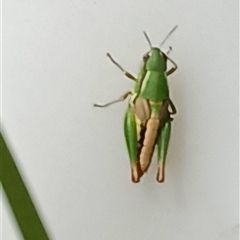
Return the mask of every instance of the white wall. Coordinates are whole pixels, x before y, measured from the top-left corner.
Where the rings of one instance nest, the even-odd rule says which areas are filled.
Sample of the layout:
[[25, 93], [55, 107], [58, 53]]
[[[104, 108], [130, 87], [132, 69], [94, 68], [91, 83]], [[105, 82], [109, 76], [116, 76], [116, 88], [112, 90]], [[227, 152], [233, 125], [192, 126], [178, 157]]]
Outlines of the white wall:
[[[237, 143], [238, 121], [238, 0], [184, 0], [167, 0], [141, 1], [133, 0], [111, 1], [62, 0], [54, 1], [41, 0], [23, 1], [10, 0], [3, 3], [3, 130], [45, 223], [53, 239], [62, 240], [96, 239], [103, 240], [155, 240], [159, 239], [170, 240], [238, 240], [238, 147]], [[159, 44], [171, 28], [178, 23], [179, 28], [165, 45], [174, 47], [171, 56], [177, 63], [180, 69], [168, 79], [172, 98], [179, 110], [174, 122], [166, 169], [166, 182], [160, 185], [155, 181], [156, 163], [154, 159], [148, 173], [139, 184], [131, 184], [129, 165], [123, 136], [122, 123], [126, 102], [104, 109], [98, 109], [91, 107], [94, 102], [105, 102], [115, 99], [134, 85], [104, 56], [108, 51], [127, 69], [134, 74], [138, 72], [142, 54], [148, 50], [148, 45], [143, 35], [143, 29], [148, 32], [153, 43]], [[5, 232], [3, 240], [12, 240], [10, 233]], [[6, 229], [11, 222], [4, 218]]]

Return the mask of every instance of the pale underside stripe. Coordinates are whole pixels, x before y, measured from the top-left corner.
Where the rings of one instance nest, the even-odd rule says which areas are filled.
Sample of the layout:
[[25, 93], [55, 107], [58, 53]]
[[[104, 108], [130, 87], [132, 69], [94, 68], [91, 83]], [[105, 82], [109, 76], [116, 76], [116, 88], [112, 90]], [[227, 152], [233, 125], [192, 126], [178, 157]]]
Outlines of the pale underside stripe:
[[152, 72], [148, 71], [147, 72], [144, 78], [141, 89], [141, 95], [143, 93], [146, 87], [146, 85], [150, 77], [151, 73]]

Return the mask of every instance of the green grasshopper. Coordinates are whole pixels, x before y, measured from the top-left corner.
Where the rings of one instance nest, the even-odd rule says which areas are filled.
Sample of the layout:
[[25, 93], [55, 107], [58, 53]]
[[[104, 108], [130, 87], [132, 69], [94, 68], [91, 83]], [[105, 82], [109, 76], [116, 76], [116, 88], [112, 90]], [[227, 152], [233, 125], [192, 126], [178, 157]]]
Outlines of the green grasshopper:
[[[140, 179], [147, 170], [150, 164], [155, 145], [157, 145], [158, 153], [158, 170], [156, 178], [158, 182], [164, 182], [165, 174], [164, 175], [165, 162], [170, 138], [172, 115], [176, 113], [176, 109], [169, 96], [169, 90], [167, 82], [167, 77], [177, 69], [177, 65], [168, 55], [171, 50], [171, 46], [166, 54], [157, 47], [153, 47], [147, 34], [143, 32], [150, 46], [150, 51], [143, 55], [143, 62], [142, 67], [137, 77], [135, 77], [123, 68], [120, 64], [115, 61], [109, 53], [106, 54], [114, 64], [129, 78], [135, 82], [135, 86], [134, 89], [125, 93], [118, 99], [103, 105], [94, 104], [95, 107], [106, 107], [110, 105], [124, 100], [129, 96], [131, 96], [129, 101], [124, 120], [124, 133], [129, 157], [131, 166], [131, 177], [133, 182], [139, 182]], [[176, 25], [169, 33], [159, 47], [161, 47], [167, 39], [177, 27]], [[167, 71], [167, 59], [174, 65]]]

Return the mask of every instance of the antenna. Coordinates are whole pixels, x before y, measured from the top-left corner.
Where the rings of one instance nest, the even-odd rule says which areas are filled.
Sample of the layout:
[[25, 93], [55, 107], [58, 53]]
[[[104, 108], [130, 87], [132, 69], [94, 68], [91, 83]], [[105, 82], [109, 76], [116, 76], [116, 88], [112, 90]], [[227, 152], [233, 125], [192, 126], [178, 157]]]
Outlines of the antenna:
[[178, 25], [176, 25], [168, 34], [165, 38], [160, 45], [160, 48], [162, 46], [169, 37], [178, 27]]
[[150, 40], [146, 32], [144, 31], [143, 30], [144, 35], [148, 42], [150, 46], [151, 49], [152, 47], [152, 45]]

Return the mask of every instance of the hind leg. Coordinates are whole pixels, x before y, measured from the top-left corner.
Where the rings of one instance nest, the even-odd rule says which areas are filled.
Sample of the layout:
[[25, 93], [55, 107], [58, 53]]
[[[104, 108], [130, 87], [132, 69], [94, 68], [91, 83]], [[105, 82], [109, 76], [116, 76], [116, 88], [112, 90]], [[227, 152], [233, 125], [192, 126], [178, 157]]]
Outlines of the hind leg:
[[159, 133], [158, 139], [157, 139], [158, 157], [158, 164], [157, 181], [160, 182], [164, 182], [164, 175], [165, 161], [167, 153], [170, 138], [171, 128], [171, 124], [170, 120], [165, 120], [161, 126]]
[[142, 175], [139, 165], [138, 158], [138, 148], [137, 129], [137, 125], [135, 115], [131, 107], [129, 106], [126, 112], [124, 122], [124, 129], [125, 139], [127, 147], [129, 157], [131, 166], [131, 169], [132, 181], [136, 183], [137, 182], [139, 182], [139, 180]]

